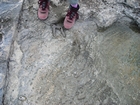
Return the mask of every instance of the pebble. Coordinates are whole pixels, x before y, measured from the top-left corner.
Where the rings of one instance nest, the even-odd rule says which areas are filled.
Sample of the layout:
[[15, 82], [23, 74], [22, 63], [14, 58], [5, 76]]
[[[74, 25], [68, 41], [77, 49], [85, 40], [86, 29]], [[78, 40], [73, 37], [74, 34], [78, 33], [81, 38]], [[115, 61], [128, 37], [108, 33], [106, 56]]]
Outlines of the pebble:
[[17, 98], [21, 101], [25, 101], [27, 98], [24, 96], [20, 96]]

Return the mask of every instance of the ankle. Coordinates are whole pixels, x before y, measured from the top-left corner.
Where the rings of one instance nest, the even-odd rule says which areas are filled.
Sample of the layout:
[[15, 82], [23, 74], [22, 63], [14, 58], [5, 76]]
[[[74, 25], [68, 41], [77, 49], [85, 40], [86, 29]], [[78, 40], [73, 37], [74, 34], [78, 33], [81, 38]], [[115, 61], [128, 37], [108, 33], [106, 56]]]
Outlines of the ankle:
[[77, 3], [77, 7], [73, 7], [71, 4], [69, 9], [71, 10], [69, 11], [73, 11], [77, 12], [79, 9], [80, 7]]
[[72, 7], [77, 8], [78, 4], [70, 4]]

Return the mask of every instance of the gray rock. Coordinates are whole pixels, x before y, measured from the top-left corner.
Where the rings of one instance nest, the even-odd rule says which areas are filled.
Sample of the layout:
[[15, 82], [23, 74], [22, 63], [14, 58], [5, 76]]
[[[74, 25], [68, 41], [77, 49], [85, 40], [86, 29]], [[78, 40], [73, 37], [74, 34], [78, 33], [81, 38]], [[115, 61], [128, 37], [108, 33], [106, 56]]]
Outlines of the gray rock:
[[[9, 105], [140, 105], [139, 95], [140, 93], [139, 77], [140, 73], [139, 68], [140, 61], [139, 57], [140, 53], [139, 45], [140, 35], [139, 31], [134, 30], [133, 26], [130, 22], [136, 21], [139, 26], [139, 21], [137, 9], [139, 2], [135, 0], [131, 1], [129, 0], [125, 1], [121, 0], [97, 0], [99, 1], [92, 0], [88, 1], [81, 0], [79, 13], [80, 19], [76, 21], [76, 23], [72, 29], [68, 30], [64, 30], [66, 37], [64, 38], [59, 30], [56, 30], [56, 37], [53, 37], [52, 32], [52, 22], [61, 27], [62, 27], [63, 21], [62, 21], [68, 8], [68, 4], [63, 0], [55, 0], [51, 2], [49, 16], [47, 20], [41, 22], [37, 17], [37, 10], [38, 6], [37, 1], [25, 0], [22, 8], [23, 0], [17, 1], [19, 0], [3, 0], [1, 3], [0, 12], [2, 25], [2, 31], [0, 49], [0, 104]], [[5, 16], [9, 16], [6, 19]]]
[[112, 25], [112, 24], [118, 20], [118, 14], [115, 9], [110, 8], [106, 8], [108, 9], [105, 9], [100, 12], [99, 13], [96, 17], [96, 22], [99, 27], [108, 27]]
[[0, 58], [0, 88], [1, 88], [0, 91], [0, 105], [2, 105], [4, 101], [3, 102], [4, 98], [4, 95], [6, 91], [7, 85], [5, 85], [5, 81], [7, 80], [6, 76], [8, 72], [9, 66], [9, 57], [12, 52], [11, 49], [13, 40], [15, 40], [15, 35], [18, 21], [20, 12], [22, 7], [22, 4], [23, 0], [18, 1], [16, 0], [10, 0], [12, 1], [7, 0], [3, 0], [1, 1], [0, 2], [0, 23], [1, 21], [0, 28]]

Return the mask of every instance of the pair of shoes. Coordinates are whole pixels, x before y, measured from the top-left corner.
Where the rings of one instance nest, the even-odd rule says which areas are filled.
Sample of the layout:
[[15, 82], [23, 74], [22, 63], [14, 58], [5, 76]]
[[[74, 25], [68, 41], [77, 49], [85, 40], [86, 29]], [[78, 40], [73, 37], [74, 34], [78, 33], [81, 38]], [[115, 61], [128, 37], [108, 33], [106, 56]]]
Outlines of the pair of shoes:
[[[76, 8], [71, 6], [70, 4], [70, 8], [69, 8], [67, 13], [65, 17], [64, 23], [63, 24], [66, 29], [68, 29], [72, 28], [72, 27], [75, 23], [75, 22], [79, 17], [78, 13], [77, 13], [79, 9], [79, 5], [78, 4]], [[47, 19], [49, 11], [49, 1], [47, 0], [39, 0], [38, 4], [39, 2], [38, 16], [39, 19], [43, 20]]]

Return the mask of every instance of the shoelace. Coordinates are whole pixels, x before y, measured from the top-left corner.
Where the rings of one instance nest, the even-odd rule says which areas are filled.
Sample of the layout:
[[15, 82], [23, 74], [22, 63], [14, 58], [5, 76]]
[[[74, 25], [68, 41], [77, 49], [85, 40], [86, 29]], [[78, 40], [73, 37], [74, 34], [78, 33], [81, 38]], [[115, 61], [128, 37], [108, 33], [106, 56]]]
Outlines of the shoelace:
[[38, 3], [42, 6], [42, 10], [45, 10], [47, 6], [47, 2], [45, 1], [39, 1]]
[[69, 16], [69, 19], [72, 20], [76, 14], [74, 11], [71, 11], [66, 15]]
[[77, 13], [73, 12], [71, 13], [69, 18], [72, 20], [76, 14]]
[[42, 2], [42, 10], [45, 10], [47, 5], [47, 2]]

